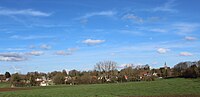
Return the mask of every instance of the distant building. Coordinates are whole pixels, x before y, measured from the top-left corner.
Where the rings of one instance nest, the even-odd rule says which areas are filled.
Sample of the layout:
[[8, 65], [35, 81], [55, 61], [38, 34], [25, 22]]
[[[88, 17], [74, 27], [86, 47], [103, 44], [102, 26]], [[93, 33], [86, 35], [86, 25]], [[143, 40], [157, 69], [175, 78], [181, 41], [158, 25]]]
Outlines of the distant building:
[[165, 61], [164, 67], [160, 67], [160, 70], [167, 70], [171, 68], [167, 66], [166, 62]]
[[172, 71], [171, 71], [170, 67], [168, 67], [166, 62], [165, 61], [164, 67], [160, 67], [159, 71], [160, 71], [158, 74], [159, 77], [165, 77], [163, 78], [170, 77], [172, 75]]

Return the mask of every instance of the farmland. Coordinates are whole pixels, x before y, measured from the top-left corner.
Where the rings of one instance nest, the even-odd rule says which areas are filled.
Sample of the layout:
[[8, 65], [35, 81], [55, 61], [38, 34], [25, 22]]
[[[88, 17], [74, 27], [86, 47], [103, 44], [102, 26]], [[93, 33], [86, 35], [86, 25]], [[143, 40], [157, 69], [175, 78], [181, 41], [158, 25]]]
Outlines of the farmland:
[[[200, 79], [184, 79], [178, 78], [176, 79], [159, 79], [155, 81], [151, 81], [149, 82], [145, 81], [141, 82], [132, 82], [122, 83], [102, 84], [81, 85], [65, 85], [55, 86], [41, 87], [37, 87], [25, 88], [28, 90], [24, 90], [24, 88], [21, 89], [23, 90], [0, 92], [0, 97], [121, 97], [142, 96], [159, 96], [186, 95], [200, 95]], [[5, 86], [5, 84], [0, 84], [1, 85], [0, 87], [5, 88], [1, 86], [3, 85]]]

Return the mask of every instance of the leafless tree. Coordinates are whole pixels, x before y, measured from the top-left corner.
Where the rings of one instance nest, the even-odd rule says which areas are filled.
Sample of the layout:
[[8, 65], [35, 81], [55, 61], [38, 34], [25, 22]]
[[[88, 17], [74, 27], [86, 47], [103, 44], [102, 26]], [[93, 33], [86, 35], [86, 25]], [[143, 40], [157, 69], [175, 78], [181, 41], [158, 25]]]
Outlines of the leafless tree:
[[96, 62], [95, 69], [96, 70], [102, 72], [107, 72], [114, 71], [116, 68], [117, 67], [117, 63], [113, 61], [101, 61], [97, 63]]

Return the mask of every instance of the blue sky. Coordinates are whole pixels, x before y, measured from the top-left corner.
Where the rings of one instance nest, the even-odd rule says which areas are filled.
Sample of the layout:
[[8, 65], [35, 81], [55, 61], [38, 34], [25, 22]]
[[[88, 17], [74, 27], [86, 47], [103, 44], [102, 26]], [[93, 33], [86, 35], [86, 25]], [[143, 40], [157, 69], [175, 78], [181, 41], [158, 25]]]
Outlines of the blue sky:
[[137, 65], [142, 64], [148, 64], [153, 68], [161, 67], [166, 62], [171, 67], [182, 61], [196, 61], [200, 59], [200, 17], [199, 8], [200, 0], [117, 0], [61, 0], [57, 1], [53, 0], [1, 0], [0, 5], [0, 73], [7, 71], [12, 73], [17, 72], [25, 73], [31, 71], [49, 72], [51, 71], [67, 69], [68, 70], [74, 69], [81, 70], [92, 70], [97, 62], [104, 60], [112, 60], [117, 62], [119, 67], [121, 67], [125, 64], [133, 64]]

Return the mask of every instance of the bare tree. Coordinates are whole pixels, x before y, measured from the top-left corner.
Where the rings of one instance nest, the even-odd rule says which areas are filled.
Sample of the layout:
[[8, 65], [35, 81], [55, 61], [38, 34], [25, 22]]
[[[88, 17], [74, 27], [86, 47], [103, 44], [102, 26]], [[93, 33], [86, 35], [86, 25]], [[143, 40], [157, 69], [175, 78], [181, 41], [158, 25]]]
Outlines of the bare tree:
[[97, 63], [96, 62], [95, 69], [96, 70], [101, 72], [105, 72], [114, 71], [116, 69], [117, 65], [117, 63], [113, 61], [101, 61]]
[[110, 80], [115, 74], [114, 73], [115, 69], [116, 71], [117, 63], [113, 61], [101, 61], [97, 63], [96, 63], [95, 67], [96, 71], [99, 71], [99, 74], [97, 75], [101, 76], [101, 81], [104, 82], [105, 82], [106, 79], [107, 81]]

